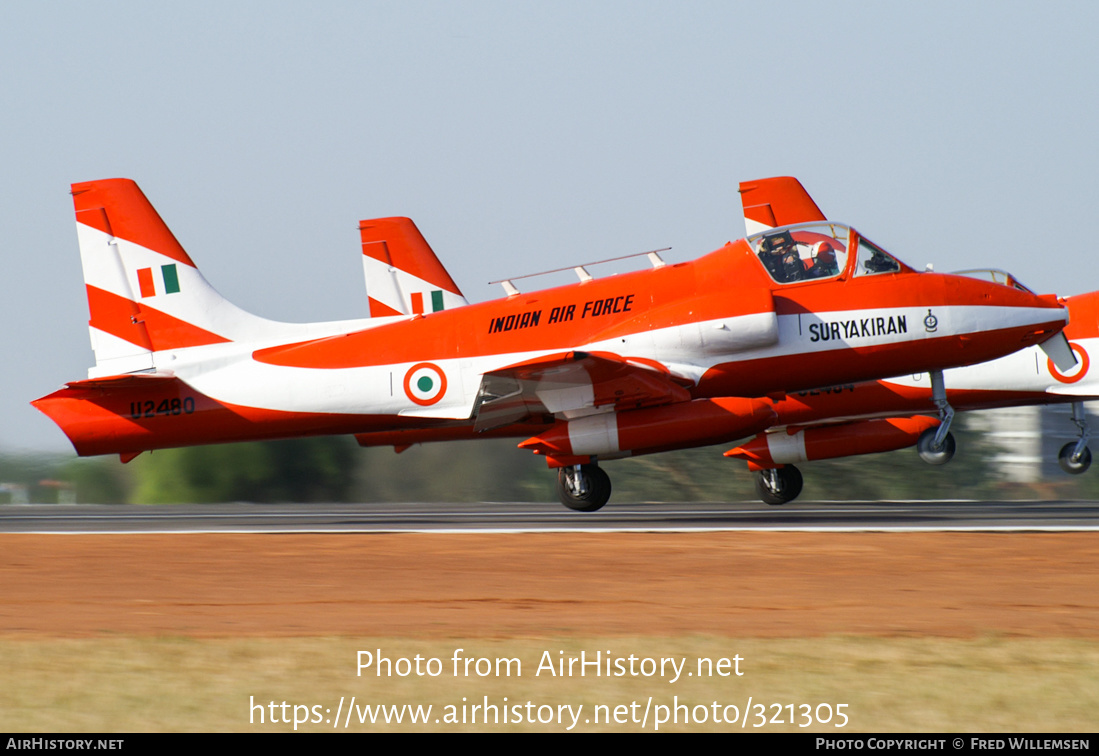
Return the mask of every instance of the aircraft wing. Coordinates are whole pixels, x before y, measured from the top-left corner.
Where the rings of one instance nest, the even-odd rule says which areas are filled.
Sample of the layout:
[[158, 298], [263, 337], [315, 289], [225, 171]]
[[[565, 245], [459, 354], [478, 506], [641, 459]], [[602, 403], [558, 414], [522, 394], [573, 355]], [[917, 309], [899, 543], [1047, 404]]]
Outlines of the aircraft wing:
[[828, 220], [820, 210], [797, 179], [792, 177], [775, 177], [740, 183], [739, 187], [747, 236], [771, 228], [799, 223]]
[[580, 414], [606, 407], [620, 409], [653, 406], [689, 400], [690, 395], [686, 387], [692, 385], [690, 381], [673, 376], [660, 363], [633, 361], [611, 353], [575, 351], [549, 355], [518, 363], [484, 374], [474, 411], [476, 431], [482, 432], [540, 415]]

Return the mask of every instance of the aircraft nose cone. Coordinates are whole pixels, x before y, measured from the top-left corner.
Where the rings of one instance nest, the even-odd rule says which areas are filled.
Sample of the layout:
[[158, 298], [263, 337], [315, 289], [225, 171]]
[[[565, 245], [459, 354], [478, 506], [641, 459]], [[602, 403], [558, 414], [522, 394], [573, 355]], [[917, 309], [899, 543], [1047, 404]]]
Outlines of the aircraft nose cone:
[[[961, 339], [968, 356], [975, 361], [997, 358], [1025, 347], [1041, 343], [1060, 332], [1068, 323], [1069, 315], [1067, 308], [1053, 295], [1037, 295], [1017, 287], [959, 276], [950, 276], [948, 281], [949, 299], [953, 304], [951, 316], [957, 315], [959, 320], [951, 324], [961, 332], [968, 332]], [[936, 314], [929, 310], [929, 317]], [[930, 330], [926, 321], [924, 327]]]

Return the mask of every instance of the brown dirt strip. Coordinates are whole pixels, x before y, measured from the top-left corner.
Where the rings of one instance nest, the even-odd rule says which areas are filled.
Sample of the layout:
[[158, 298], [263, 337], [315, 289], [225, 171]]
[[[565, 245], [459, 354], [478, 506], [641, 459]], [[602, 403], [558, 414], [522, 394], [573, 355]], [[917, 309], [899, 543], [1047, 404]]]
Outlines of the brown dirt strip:
[[709, 634], [744, 637], [784, 637], [844, 634], [969, 637], [981, 635], [1099, 637], [1099, 533], [1019, 534], [963, 533], [731, 533], [617, 534], [36, 535], [0, 534], [0, 636], [76, 637], [110, 634], [194, 636], [310, 636], [491, 637]]

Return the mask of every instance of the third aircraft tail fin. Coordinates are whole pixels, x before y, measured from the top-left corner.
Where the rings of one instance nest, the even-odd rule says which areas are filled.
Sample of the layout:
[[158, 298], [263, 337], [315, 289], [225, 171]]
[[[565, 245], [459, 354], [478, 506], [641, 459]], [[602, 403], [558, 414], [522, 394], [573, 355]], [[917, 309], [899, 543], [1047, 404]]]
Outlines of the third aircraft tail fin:
[[754, 181], [742, 182], [739, 186], [747, 235], [771, 228], [800, 223], [826, 220], [824, 215], [797, 179], [792, 177], [774, 177]]

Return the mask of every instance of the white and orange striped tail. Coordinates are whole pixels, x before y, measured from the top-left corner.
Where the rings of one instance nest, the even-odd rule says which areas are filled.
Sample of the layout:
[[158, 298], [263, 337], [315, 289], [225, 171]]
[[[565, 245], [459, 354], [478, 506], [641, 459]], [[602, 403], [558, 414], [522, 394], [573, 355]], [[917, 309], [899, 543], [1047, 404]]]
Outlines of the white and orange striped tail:
[[261, 337], [274, 331], [279, 324], [247, 313], [228, 302], [211, 287], [135, 182], [127, 179], [110, 179], [72, 184], [80, 251], [90, 312], [89, 328], [97, 365], [89, 373], [90, 377], [131, 373], [154, 368], [153, 353]]
[[372, 317], [379, 317], [424, 314], [462, 306], [469, 303], [410, 218], [392, 217], [360, 221], [365, 281]]

